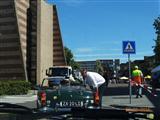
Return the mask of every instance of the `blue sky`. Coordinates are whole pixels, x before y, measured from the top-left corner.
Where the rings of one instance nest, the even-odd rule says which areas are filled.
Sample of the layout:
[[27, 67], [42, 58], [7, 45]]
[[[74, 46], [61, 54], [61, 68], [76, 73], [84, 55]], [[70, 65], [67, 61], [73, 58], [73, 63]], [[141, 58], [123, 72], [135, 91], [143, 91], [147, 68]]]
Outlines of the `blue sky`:
[[135, 41], [136, 45], [136, 54], [131, 56], [131, 60], [143, 59], [145, 55], [146, 56], [154, 55], [152, 46], [156, 43], [152, 40], [157, 38], [155, 32], [153, 25], [154, 19], [160, 15], [160, 0], [48, 0], [48, 3], [53, 3], [57, 5], [58, 12], [60, 25], [64, 45], [71, 49], [74, 55], [75, 60], [80, 61], [86, 60], [107, 59], [119, 59], [123, 62], [127, 61], [127, 54], [123, 55], [122, 50], [122, 41], [126, 41], [128, 40]]

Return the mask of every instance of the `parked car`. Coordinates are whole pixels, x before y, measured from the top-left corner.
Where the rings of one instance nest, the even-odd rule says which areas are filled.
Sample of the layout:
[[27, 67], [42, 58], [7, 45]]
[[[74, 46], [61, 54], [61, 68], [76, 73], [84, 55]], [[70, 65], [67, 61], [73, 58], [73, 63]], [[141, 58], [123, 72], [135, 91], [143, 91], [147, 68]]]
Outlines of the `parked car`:
[[67, 82], [69, 81], [64, 79], [66, 78], [58, 77], [50, 77], [43, 79], [42, 84], [38, 87], [38, 91], [37, 96], [38, 97], [37, 102], [37, 108], [47, 108], [47, 109], [51, 108], [55, 109], [62, 108], [69, 108], [80, 107], [84, 108], [93, 107], [97, 107], [99, 104], [99, 97], [96, 92], [91, 91], [91, 89], [80, 83], [81, 84], [72, 85]]

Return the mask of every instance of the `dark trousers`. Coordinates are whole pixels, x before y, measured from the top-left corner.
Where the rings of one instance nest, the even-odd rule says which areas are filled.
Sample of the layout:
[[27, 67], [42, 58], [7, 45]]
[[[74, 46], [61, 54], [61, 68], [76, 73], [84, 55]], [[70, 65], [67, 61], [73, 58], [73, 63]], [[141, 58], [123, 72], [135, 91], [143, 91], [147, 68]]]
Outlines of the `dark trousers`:
[[104, 95], [106, 87], [106, 83], [104, 83], [98, 87], [99, 94], [100, 100], [100, 108], [102, 105], [102, 98]]

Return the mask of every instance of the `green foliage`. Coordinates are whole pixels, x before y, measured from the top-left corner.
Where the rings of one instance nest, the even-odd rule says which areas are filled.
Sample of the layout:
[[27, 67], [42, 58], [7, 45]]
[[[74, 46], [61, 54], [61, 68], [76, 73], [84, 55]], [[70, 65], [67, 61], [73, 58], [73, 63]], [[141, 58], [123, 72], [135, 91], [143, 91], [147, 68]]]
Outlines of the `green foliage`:
[[156, 65], [159, 65], [160, 63], [160, 35], [158, 35], [157, 40], [154, 42], [156, 42], [156, 46], [154, 47], [155, 59]]
[[160, 15], [157, 19], [156, 18], [153, 24], [153, 25], [155, 29], [157, 34], [160, 34]]
[[26, 94], [29, 92], [27, 91], [31, 89], [31, 84], [29, 82], [23, 81], [18, 80], [20, 81], [15, 81], [11, 80], [13, 81], [0, 81], [0, 95], [19, 95]]
[[72, 60], [73, 60], [73, 54], [71, 50], [69, 48], [65, 47], [64, 46], [66, 60], [67, 61], [67, 65], [70, 65]]
[[73, 66], [71, 67], [74, 69], [79, 69], [80, 67], [78, 63], [76, 62], [75, 62], [73, 53], [72, 52], [69, 48], [65, 47], [64, 46], [65, 55], [67, 63], [67, 65]]
[[155, 55], [155, 61], [156, 65], [159, 65], [160, 63], [160, 18], [159, 16], [156, 20], [155, 18], [154, 24], [153, 24], [156, 31], [157, 37], [157, 39], [155, 41], [154, 51]]
[[80, 67], [80, 66], [76, 61], [75, 63], [74, 58], [71, 62], [71, 65], [73, 69], [79, 69]]
[[103, 75], [104, 69], [103, 71], [103, 67], [100, 61], [98, 59], [96, 62], [96, 70], [99, 74]]

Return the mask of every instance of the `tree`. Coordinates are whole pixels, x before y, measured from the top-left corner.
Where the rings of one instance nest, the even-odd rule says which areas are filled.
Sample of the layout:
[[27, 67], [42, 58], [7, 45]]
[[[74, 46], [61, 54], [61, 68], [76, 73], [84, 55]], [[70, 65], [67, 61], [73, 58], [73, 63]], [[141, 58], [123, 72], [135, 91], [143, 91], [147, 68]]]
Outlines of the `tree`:
[[65, 47], [64, 48], [65, 54], [67, 65], [71, 65], [71, 62], [73, 58], [73, 54], [71, 50], [69, 48]]
[[67, 65], [73, 66], [71, 67], [74, 69], [79, 69], [80, 67], [78, 63], [76, 62], [75, 62], [73, 53], [72, 52], [69, 48], [65, 47], [64, 48], [65, 54]]
[[73, 59], [71, 61], [71, 65], [73, 69], [80, 69], [80, 65]]
[[156, 31], [157, 36], [157, 40], [156, 38], [155, 43], [154, 50], [153, 50], [155, 54], [155, 64], [158, 65], [160, 64], [160, 16], [156, 19], [155, 20], [153, 25]]
[[100, 61], [98, 59], [96, 62], [96, 70], [99, 74], [103, 75], [104, 69], [103, 71], [103, 67]]

